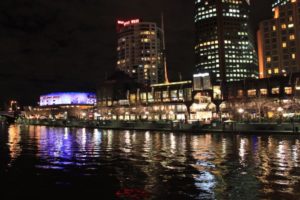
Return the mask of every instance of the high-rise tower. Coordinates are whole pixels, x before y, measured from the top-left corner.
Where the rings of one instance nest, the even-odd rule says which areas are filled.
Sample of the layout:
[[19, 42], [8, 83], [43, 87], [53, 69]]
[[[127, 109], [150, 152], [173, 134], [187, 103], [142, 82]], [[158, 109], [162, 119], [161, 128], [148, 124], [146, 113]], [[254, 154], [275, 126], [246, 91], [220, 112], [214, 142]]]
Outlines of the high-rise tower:
[[195, 14], [196, 36], [195, 52], [196, 56], [196, 70], [199, 72], [210, 72], [216, 81], [231, 81], [242, 80], [246, 78], [258, 78], [257, 60], [257, 56], [255, 51], [253, 35], [250, 29], [249, 17], [250, 9], [250, 2], [246, 0], [196, 0], [195, 4], [196, 10]]
[[284, 5], [292, 0], [274, 0], [272, 4], [272, 7], [273, 9], [278, 6]]
[[[273, 8], [274, 16], [272, 19], [262, 21], [260, 24], [258, 34], [259, 66], [260, 76], [261, 78], [266, 77], [282, 75], [285, 75], [296, 72], [300, 72], [300, 0], [288, 0], [280, 2], [284, 3], [279, 5]], [[275, 2], [280, 3], [279, 0]]]
[[142, 22], [138, 19], [132, 19], [134, 20], [122, 21], [117, 22], [118, 43], [117, 52], [118, 52], [117, 59], [117, 68], [120, 70], [125, 72], [133, 78], [138, 82], [147, 85], [151, 84], [155, 84], [164, 82], [164, 78], [163, 43], [162, 39], [163, 37], [163, 33], [162, 29], [158, 27], [156, 23], [148, 22]]

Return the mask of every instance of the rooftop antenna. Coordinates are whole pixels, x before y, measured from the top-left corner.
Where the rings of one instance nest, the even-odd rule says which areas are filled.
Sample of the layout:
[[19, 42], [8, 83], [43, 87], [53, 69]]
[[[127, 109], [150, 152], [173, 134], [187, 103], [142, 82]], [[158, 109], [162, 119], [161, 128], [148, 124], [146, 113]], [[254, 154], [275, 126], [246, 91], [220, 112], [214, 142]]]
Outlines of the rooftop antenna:
[[167, 66], [166, 55], [166, 50], [165, 37], [164, 22], [164, 16], [162, 12], [161, 17], [161, 23], [162, 35], [163, 51], [163, 55], [164, 69], [164, 73], [165, 83], [167, 84], [169, 83], [168, 72]]
[[179, 81], [182, 81], [182, 73], [180, 72], [178, 73], [179, 77]]

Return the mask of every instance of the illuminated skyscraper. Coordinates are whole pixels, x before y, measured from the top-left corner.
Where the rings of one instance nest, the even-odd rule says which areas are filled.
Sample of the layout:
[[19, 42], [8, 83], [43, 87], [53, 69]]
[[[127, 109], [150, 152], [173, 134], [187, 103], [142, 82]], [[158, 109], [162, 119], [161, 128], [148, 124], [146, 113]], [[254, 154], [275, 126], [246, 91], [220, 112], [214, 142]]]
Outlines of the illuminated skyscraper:
[[272, 7], [273, 9], [278, 6], [283, 5], [284, 5], [289, 2], [294, 0], [274, 0], [273, 4], [272, 2]]
[[291, 73], [300, 71], [300, 0], [288, 0], [290, 1], [281, 5], [273, 8], [274, 14], [274, 18], [269, 20], [262, 21], [260, 24], [258, 34], [259, 65], [260, 77], [268, 77], [276, 75], [286, 75]]
[[195, 15], [196, 35], [196, 43], [195, 47], [196, 61], [196, 68], [197, 72], [210, 72], [217, 81], [233, 81], [242, 80], [246, 78], [258, 78], [257, 59], [254, 44], [253, 35], [250, 30], [249, 18], [250, 6], [249, 0], [196, 0], [195, 3], [196, 11]]
[[164, 82], [164, 73], [163, 50], [163, 33], [162, 29], [158, 27], [156, 23], [146, 22], [141, 22], [138, 18], [133, 20], [125, 21], [117, 21], [118, 44], [117, 51], [118, 52], [117, 59], [117, 68], [120, 70], [125, 72], [133, 78], [138, 82], [146, 85], [160, 83]]

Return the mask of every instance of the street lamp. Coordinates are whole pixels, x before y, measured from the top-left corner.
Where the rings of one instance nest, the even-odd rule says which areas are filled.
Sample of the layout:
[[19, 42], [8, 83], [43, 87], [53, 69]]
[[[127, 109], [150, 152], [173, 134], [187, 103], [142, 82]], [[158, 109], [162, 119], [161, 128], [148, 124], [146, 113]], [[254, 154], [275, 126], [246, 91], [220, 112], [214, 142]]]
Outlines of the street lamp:
[[86, 113], [82, 112], [81, 114], [83, 119], [86, 117]]
[[147, 121], [149, 118], [149, 113], [150, 115], [149, 111], [147, 111], [145, 112], [146, 118]]
[[282, 107], [278, 107], [277, 111], [281, 113], [282, 111], [283, 113], [283, 108]]
[[243, 119], [243, 114], [245, 110], [243, 108], [239, 108], [238, 111], [239, 115], [240, 113], [241, 119], [240, 121], [244, 120]]
[[99, 113], [95, 112], [94, 114], [94, 118], [95, 120], [99, 120], [101, 116]]
[[277, 110], [279, 112], [280, 122], [282, 121], [282, 112], [285, 110], [281, 107], [278, 107]]
[[169, 120], [173, 120], [174, 111], [169, 111]]

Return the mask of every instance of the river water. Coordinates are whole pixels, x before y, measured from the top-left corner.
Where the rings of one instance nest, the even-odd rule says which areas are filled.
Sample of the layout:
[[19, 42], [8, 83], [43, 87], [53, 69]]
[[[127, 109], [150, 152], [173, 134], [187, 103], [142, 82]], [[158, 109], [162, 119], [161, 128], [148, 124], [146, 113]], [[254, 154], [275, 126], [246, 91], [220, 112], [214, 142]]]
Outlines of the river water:
[[28, 197], [39, 199], [46, 197], [57, 199], [61, 197], [79, 197], [99, 199], [210, 199], [300, 199], [300, 136], [262, 135], [200, 134], [166, 133], [162, 132], [115, 131], [92, 129], [58, 128], [35, 126], [21, 126], [13, 125], [8, 127], [0, 126], [0, 181], [1, 185], [0, 194], [12, 197]]

